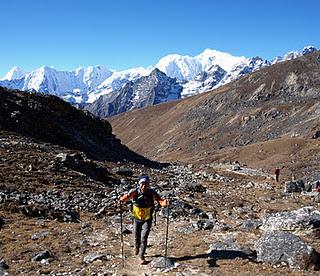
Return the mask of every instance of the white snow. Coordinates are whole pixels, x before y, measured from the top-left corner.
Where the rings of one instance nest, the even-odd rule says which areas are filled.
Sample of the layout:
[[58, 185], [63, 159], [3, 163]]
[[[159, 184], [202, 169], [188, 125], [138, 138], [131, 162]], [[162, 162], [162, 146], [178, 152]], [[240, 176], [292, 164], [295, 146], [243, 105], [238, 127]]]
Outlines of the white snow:
[[9, 70], [9, 72], [0, 80], [7, 80], [20, 79], [24, 77], [27, 73], [28, 72], [26, 72], [22, 69], [16, 66]]
[[233, 56], [230, 54], [223, 52], [222, 52], [215, 50], [207, 49], [202, 52], [202, 53], [195, 57], [201, 64], [204, 71], [208, 70], [212, 65], [218, 65], [223, 69], [226, 71], [229, 71], [236, 65], [247, 61], [248, 59], [243, 56], [239, 57]]
[[[176, 78], [184, 88], [180, 96], [184, 97], [204, 92], [227, 83], [240, 77], [247, 73], [254, 71], [271, 64], [270, 62], [257, 58], [247, 58], [243, 56], [234, 56], [228, 53], [218, 51], [216, 50], [206, 49], [201, 53], [195, 57], [172, 54], [162, 57], [156, 65], [145, 68], [141, 67], [120, 71], [111, 70], [101, 65], [86, 67], [80, 67], [72, 71], [59, 71], [51, 67], [44, 66], [29, 73], [18, 67], [14, 67], [0, 80], [0, 84], [12, 89], [32, 90], [54, 94], [71, 101], [92, 103], [101, 96], [112, 92], [123, 87], [127, 83], [131, 81], [134, 82], [143, 76], [147, 76], [156, 68], [163, 72], [168, 76], [172, 78]], [[307, 46], [301, 51], [294, 51], [286, 53], [283, 57], [278, 57], [271, 62], [274, 63], [292, 59], [317, 50], [314, 46]], [[226, 72], [222, 79], [217, 80], [214, 73], [219, 66]]]

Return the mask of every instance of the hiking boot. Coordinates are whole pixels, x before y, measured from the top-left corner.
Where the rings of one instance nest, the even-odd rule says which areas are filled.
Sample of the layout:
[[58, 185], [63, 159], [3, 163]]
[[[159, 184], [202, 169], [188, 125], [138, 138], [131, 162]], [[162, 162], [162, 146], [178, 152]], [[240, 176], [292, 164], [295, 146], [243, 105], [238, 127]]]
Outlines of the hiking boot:
[[149, 263], [145, 260], [145, 258], [144, 257], [140, 257], [140, 263], [141, 265], [145, 265]]
[[134, 254], [137, 255], [139, 254], [139, 248], [135, 247], [134, 250]]

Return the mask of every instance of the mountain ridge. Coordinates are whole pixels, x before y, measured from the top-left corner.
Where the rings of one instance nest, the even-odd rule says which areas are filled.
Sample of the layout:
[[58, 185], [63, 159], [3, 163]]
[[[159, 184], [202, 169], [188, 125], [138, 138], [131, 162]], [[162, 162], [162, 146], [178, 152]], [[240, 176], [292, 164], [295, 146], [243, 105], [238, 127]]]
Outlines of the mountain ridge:
[[[48, 93], [56, 95], [73, 104], [77, 104], [92, 103], [101, 96], [122, 88], [128, 81], [136, 81], [141, 77], [149, 75], [154, 68], [158, 68], [169, 77], [177, 79], [183, 87], [182, 97], [188, 96], [204, 92], [220, 85], [225, 84], [246, 74], [274, 63], [297, 57], [317, 50], [313, 46], [309, 46], [300, 51], [288, 52], [284, 57], [275, 59], [271, 62], [259, 58], [253, 58], [237, 57], [230, 54], [214, 50], [207, 49], [195, 57], [185, 56], [175, 54], [164, 57], [154, 66], [146, 68], [134, 68], [118, 72], [108, 69], [103, 66], [96, 66], [85, 68], [81, 67], [71, 71], [60, 71], [48, 66], [44, 66], [29, 73], [24, 72], [22, 69], [16, 67], [10, 70], [5, 77], [0, 81], [0, 85], [11, 89], [28, 90]], [[212, 83], [209, 78], [199, 81], [198, 76], [206, 73], [210, 75], [210, 70], [214, 66], [218, 66], [228, 73], [217, 83], [217, 77]]]
[[109, 118], [115, 132], [126, 145], [143, 155], [159, 160], [174, 160], [178, 158], [189, 162], [197, 160], [209, 160], [211, 155], [217, 155], [221, 151], [232, 149], [284, 138], [310, 139], [315, 142], [319, 136], [320, 125], [318, 121], [318, 115], [320, 111], [319, 100], [320, 84], [319, 80], [320, 64], [320, 53], [316, 52], [293, 60], [275, 64], [252, 73], [238, 80], [205, 93], [173, 102], [145, 108], [125, 113]]

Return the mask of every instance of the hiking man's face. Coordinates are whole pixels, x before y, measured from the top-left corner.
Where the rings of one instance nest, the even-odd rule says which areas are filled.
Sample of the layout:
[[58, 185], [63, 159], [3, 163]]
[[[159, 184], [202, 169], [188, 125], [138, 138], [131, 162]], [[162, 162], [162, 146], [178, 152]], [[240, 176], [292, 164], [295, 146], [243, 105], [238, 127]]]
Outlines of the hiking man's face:
[[148, 189], [149, 185], [149, 183], [147, 182], [144, 182], [140, 183], [140, 189], [143, 193]]

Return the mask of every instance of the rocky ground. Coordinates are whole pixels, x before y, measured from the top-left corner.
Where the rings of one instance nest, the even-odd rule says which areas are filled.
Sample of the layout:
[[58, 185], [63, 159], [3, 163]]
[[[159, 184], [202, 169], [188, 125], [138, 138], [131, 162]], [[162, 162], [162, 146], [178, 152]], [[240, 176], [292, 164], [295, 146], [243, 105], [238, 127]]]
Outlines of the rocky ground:
[[[312, 184], [305, 181], [303, 188], [295, 182], [287, 183], [288, 177], [280, 175], [280, 181], [276, 182], [272, 173], [239, 163], [223, 160], [195, 165], [175, 163], [161, 169], [153, 169], [132, 163], [115, 163], [90, 159], [83, 153], [7, 132], [0, 133], [0, 275], [189, 275], [313, 275], [319, 273], [319, 259], [320, 245], [319, 238], [320, 216], [319, 209], [320, 199], [318, 193], [312, 191]], [[142, 172], [150, 174], [152, 185], [165, 197], [170, 199], [170, 209], [158, 210], [156, 222], [151, 231], [147, 253], [148, 264], [142, 267], [133, 253], [129, 205], [125, 205], [123, 213], [124, 259], [121, 254], [120, 232], [120, 211], [117, 202], [118, 194], [135, 186], [137, 178]], [[164, 257], [168, 211], [169, 215], [168, 258], [175, 263], [172, 267], [162, 266], [160, 257]]]

